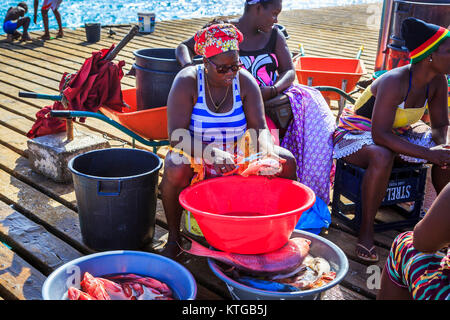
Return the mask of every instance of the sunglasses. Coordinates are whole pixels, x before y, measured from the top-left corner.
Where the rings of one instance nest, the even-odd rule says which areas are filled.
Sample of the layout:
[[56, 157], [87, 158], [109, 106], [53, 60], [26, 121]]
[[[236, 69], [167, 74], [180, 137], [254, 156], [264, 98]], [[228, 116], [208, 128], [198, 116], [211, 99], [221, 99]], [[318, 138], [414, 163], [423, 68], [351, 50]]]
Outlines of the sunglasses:
[[218, 74], [219, 73], [224, 74], [228, 72], [230, 69], [232, 72], [236, 72], [240, 70], [243, 66], [244, 65], [240, 63], [235, 65], [217, 65], [212, 61], [209, 59], [207, 59], [215, 68]]

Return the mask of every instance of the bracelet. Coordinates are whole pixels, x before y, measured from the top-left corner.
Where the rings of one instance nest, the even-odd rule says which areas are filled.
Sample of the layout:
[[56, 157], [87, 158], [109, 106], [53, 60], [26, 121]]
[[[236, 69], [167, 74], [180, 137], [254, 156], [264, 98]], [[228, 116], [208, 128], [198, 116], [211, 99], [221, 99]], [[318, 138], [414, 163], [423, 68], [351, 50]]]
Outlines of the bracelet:
[[278, 94], [278, 92], [275, 86], [273, 84], [271, 87], [271, 96], [274, 97]]

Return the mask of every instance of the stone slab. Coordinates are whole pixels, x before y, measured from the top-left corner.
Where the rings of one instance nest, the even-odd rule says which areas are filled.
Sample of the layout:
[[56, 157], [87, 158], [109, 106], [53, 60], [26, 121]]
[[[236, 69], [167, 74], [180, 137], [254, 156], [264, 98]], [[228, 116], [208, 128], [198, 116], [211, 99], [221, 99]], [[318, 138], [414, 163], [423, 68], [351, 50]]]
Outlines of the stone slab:
[[68, 163], [73, 157], [90, 151], [99, 149], [110, 148], [110, 144], [107, 140], [100, 136], [95, 135], [91, 133], [78, 132], [74, 132], [74, 139], [69, 142], [65, 132], [38, 137], [27, 141], [28, 151], [28, 157], [32, 170], [60, 183], [68, 183], [72, 181], [72, 175], [68, 167]]

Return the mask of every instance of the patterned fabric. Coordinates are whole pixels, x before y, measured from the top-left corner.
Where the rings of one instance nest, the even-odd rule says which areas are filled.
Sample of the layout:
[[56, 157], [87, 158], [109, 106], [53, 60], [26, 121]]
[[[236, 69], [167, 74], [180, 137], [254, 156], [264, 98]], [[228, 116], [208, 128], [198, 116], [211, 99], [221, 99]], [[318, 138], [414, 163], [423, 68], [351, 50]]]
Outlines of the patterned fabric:
[[197, 71], [198, 93], [197, 103], [193, 107], [189, 129], [192, 137], [200, 139], [203, 143], [215, 143], [221, 146], [226, 143], [234, 143], [243, 136], [247, 128], [247, 124], [240, 95], [238, 73], [232, 82], [233, 92], [233, 106], [231, 110], [225, 113], [216, 113], [210, 110], [206, 103], [205, 93], [204, 66], [199, 64]]
[[[191, 185], [209, 178], [212, 178], [222, 176], [223, 174], [215, 170], [214, 165], [206, 163], [203, 158], [197, 157], [193, 157], [184, 152], [184, 151], [177, 148], [169, 147], [169, 150], [187, 159], [190, 165], [194, 172], [194, 176], [191, 181]], [[231, 144], [224, 145], [224, 150], [234, 155], [235, 158], [242, 157], [247, 157], [257, 152], [251, 146], [251, 136], [247, 130], [238, 142]], [[249, 164], [245, 163], [240, 165], [242, 170], [246, 169]], [[180, 164], [182, 160], [184, 164], [185, 163], [181, 158], [180, 161]]]
[[[334, 152], [333, 158], [339, 159], [350, 155], [360, 150], [363, 146], [375, 144], [372, 138], [371, 130], [372, 126], [372, 122], [369, 118], [355, 114], [355, 108], [361, 99], [371, 101], [364, 93], [355, 104], [355, 107], [349, 106], [344, 109], [340, 118], [338, 126], [335, 131], [333, 136]], [[417, 120], [419, 113], [424, 112], [425, 108], [407, 108], [405, 109], [397, 108], [395, 120], [399, 123], [408, 124], [403, 127], [393, 127], [392, 132], [397, 135], [412, 143], [429, 148], [436, 145], [432, 138], [431, 128], [422, 122]], [[400, 157], [407, 162], [416, 163], [426, 163], [425, 160], [400, 154]], [[405, 115], [405, 113], [400, 111], [407, 111], [411, 109], [414, 109], [411, 115]], [[412, 121], [416, 122], [410, 125]]]
[[[356, 152], [366, 145], [371, 145], [375, 144], [373, 140], [371, 131], [356, 131], [351, 133], [344, 135], [342, 139], [337, 142], [334, 147], [334, 153], [333, 157], [337, 159], [343, 158]], [[398, 133], [399, 136], [414, 144], [428, 148], [434, 147], [436, 145], [432, 138], [431, 128], [424, 123], [419, 121], [404, 132], [402, 133]], [[426, 163], [426, 160], [409, 156], [400, 153], [400, 158], [407, 162], [414, 163]]]
[[352, 106], [348, 106], [343, 109], [339, 122], [339, 123], [333, 136], [334, 144], [336, 144], [341, 141], [344, 136], [348, 133], [361, 134], [367, 131], [371, 131], [371, 120], [365, 117], [361, 116], [355, 114]]
[[413, 232], [409, 231], [398, 235], [394, 241], [385, 268], [390, 279], [397, 285], [403, 288], [407, 288], [415, 300], [450, 300], [450, 247], [433, 253], [421, 253], [413, 247]]
[[201, 55], [207, 58], [214, 56], [218, 54], [234, 50], [239, 51], [239, 43], [243, 41], [243, 35], [233, 24], [216, 24], [197, 32], [194, 37], [195, 43], [194, 49], [197, 55]]
[[[335, 119], [330, 109], [323, 98], [322, 94], [318, 90], [302, 85], [294, 84], [284, 92], [289, 98], [293, 116], [293, 120], [289, 126], [280, 146], [285, 148], [292, 152], [296, 160], [298, 181], [310, 187], [325, 203], [329, 203], [330, 197], [330, 174], [333, 170], [332, 154], [333, 150], [332, 137], [335, 127]], [[278, 60], [274, 52], [278, 33], [274, 27], [270, 38], [265, 47], [259, 50], [251, 51], [240, 50], [240, 58], [241, 62], [257, 81], [260, 86], [272, 86], [277, 79]]]
[[332, 171], [333, 135], [335, 128], [335, 119], [328, 105], [319, 91], [310, 87], [296, 84], [287, 89], [284, 93], [289, 97], [293, 115], [293, 120], [289, 126], [281, 144], [281, 146], [292, 152], [297, 162], [297, 171], [298, 181], [311, 188], [315, 193], [319, 197], [327, 204], [330, 200], [330, 172]]
[[246, 70], [249, 71], [256, 80], [259, 86], [272, 86], [276, 82], [277, 78], [278, 61], [276, 56], [274, 53], [278, 32], [274, 27], [271, 36], [268, 42], [265, 47], [260, 50], [250, 51], [246, 51], [241, 49], [239, 53], [241, 62]]

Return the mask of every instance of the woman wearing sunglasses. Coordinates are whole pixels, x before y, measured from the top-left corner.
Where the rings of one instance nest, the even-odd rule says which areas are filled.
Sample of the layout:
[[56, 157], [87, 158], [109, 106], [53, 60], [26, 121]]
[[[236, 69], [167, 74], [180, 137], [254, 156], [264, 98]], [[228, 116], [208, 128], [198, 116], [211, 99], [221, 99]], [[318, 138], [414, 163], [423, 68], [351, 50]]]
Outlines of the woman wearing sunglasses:
[[[292, 152], [297, 162], [297, 171], [298, 181], [307, 185], [315, 192], [318, 197], [328, 203], [330, 199], [330, 173], [332, 165], [332, 156], [333, 148], [332, 137], [335, 127], [335, 118], [319, 91], [312, 88], [294, 83], [295, 77], [295, 70], [291, 55], [284, 36], [276, 25], [278, 16], [282, 10], [282, 0], [246, 0], [244, 12], [242, 16], [229, 22], [237, 27], [242, 32], [244, 39], [240, 45], [239, 58], [245, 69], [249, 71], [258, 84], [261, 95], [263, 99], [266, 114], [271, 115], [265, 117], [269, 128], [277, 127], [280, 131], [282, 139], [280, 145]], [[193, 65], [194, 50], [195, 40], [191, 38], [181, 43], [176, 50], [178, 62], [183, 66]], [[291, 109], [293, 116], [288, 126], [272, 121], [274, 106], [281, 104], [286, 107]]]
[[201, 30], [195, 36], [195, 52], [203, 57], [203, 64], [185, 68], [177, 74], [168, 97], [168, 126], [171, 148], [165, 159], [163, 179], [160, 186], [169, 232], [168, 244], [162, 253], [173, 258], [180, 251], [177, 244], [180, 240], [179, 232], [181, 216], [183, 210], [178, 201], [179, 193], [190, 184], [206, 178], [233, 174], [237, 167], [235, 159], [246, 154], [245, 142], [248, 142], [247, 153], [252, 154], [258, 152], [280, 164], [279, 170], [265, 174], [296, 180], [296, 160], [290, 152], [274, 144], [264, 118], [264, 108], [258, 85], [249, 72], [241, 68], [238, 52], [242, 35], [232, 24], [217, 24]]

